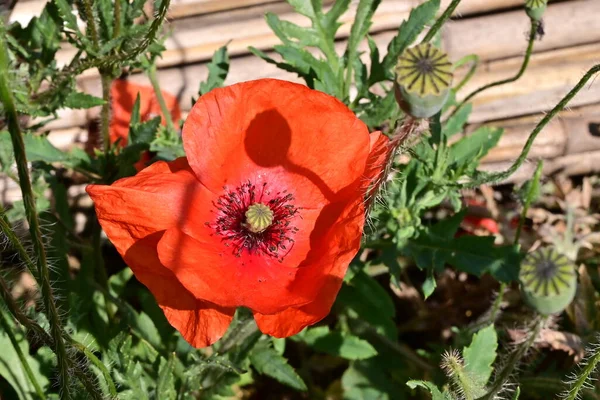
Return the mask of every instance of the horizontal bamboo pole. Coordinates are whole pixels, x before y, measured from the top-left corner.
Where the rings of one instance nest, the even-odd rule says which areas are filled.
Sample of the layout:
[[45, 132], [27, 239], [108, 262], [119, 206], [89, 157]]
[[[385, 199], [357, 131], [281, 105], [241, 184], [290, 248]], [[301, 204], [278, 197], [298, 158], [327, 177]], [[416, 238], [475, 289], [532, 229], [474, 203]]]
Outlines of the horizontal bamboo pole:
[[[272, 10], [281, 10], [281, 4], [269, 4], [259, 9], [242, 9], [220, 14], [202, 15], [198, 17], [172, 21], [171, 26], [173, 33], [165, 42], [166, 50], [158, 61], [158, 67], [164, 67], [209, 60], [215, 50], [231, 40], [229, 50], [232, 55], [248, 54], [247, 46], [252, 46], [265, 50], [271, 49], [279, 40], [266, 24], [263, 13]], [[451, 56], [474, 53], [479, 54], [484, 59], [503, 58], [518, 54], [522, 51], [522, 47], [518, 45], [527, 30], [527, 18], [523, 10], [499, 14], [498, 19], [487, 16], [475, 18], [478, 22], [474, 26], [472, 21], [468, 24], [468, 28], [459, 29], [465, 21], [448, 24], [444, 30], [445, 46], [449, 48]], [[600, 23], [594, 16], [600, 13], [600, 3], [593, 0], [573, 0], [566, 3], [558, 3], [549, 7], [545, 17], [550, 21], [557, 21], [551, 30], [549, 24], [546, 42], [553, 48], [592, 42], [600, 39], [600, 29], [596, 29]], [[423, 0], [389, 0], [381, 3], [373, 18], [372, 32], [396, 30], [402, 20], [407, 18], [410, 10]], [[473, 2], [466, 1], [460, 10], [461, 15], [468, 15], [475, 11], [493, 11], [499, 3], [494, 1], [487, 7], [481, 0]], [[341, 18], [343, 24], [337, 32], [339, 38], [347, 37], [356, 11], [355, 3]], [[64, 65], [69, 62], [77, 50], [68, 44], [57, 55], [58, 65]], [[306, 17], [292, 12], [279, 14], [281, 18], [295, 23], [307, 27], [310, 23]], [[495, 32], [502, 32], [502, 42], [497, 38]], [[490, 42], [490, 37], [495, 41], [491, 46]], [[499, 48], [491, 52], [490, 48]]]
[[[515, 83], [492, 89], [483, 93], [474, 99], [474, 109], [469, 122], [474, 123], [537, 113], [552, 108], [560, 99], [580, 78], [583, 73], [600, 58], [600, 43], [534, 54], [531, 60], [530, 67], [522, 78]], [[203, 64], [193, 64], [182, 67], [164, 69], [159, 71], [159, 80], [162, 89], [178, 96], [182, 109], [189, 109], [191, 105], [190, 99], [197, 96], [199, 82], [207, 77], [207, 67]], [[295, 74], [281, 70], [252, 55], [236, 59], [232, 63], [226, 84], [267, 77], [302, 82]], [[461, 92], [459, 97], [484, 84], [511, 76], [517, 71], [521, 62], [521, 56], [505, 60], [495, 61], [483, 64], [477, 74]], [[62, 110], [60, 119], [49, 124], [47, 129], [56, 129], [83, 125], [91, 118], [97, 116], [97, 110]], [[574, 99], [570, 106], [579, 106], [600, 102], [600, 90], [595, 89], [595, 85], [590, 88], [582, 90]], [[98, 79], [87, 79], [79, 81], [80, 89], [98, 96], [100, 95], [100, 83]], [[145, 76], [137, 74], [129, 77], [135, 83], [150, 84]], [[374, 36], [378, 44], [385, 41], [389, 32]]]

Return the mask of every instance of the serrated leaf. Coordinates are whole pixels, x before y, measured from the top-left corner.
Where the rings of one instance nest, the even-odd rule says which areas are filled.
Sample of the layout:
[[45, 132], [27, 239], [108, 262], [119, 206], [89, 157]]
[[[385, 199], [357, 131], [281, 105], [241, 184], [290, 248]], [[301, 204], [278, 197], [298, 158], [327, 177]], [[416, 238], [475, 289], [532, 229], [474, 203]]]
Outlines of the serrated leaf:
[[432, 397], [432, 400], [452, 400], [452, 397], [447, 393], [442, 393], [433, 383], [425, 381], [417, 380], [411, 380], [405, 384], [412, 389], [419, 387], [428, 390]]
[[30, 162], [41, 161], [48, 163], [67, 161], [68, 157], [67, 154], [61, 151], [49, 142], [46, 136], [36, 135], [27, 133], [23, 135], [24, 144], [25, 144], [27, 160]]
[[324, 29], [329, 37], [334, 38], [336, 33], [338, 29], [341, 25], [338, 20], [348, 9], [351, 2], [350, 0], [336, 0], [333, 5], [329, 12], [327, 12], [322, 20], [324, 27]]
[[250, 361], [256, 370], [262, 374], [270, 377], [294, 389], [301, 391], [306, 391], [307, 387], [302, 379], [288, 363], [286, 359], [277, 353], [271, 346], [271, 342], [265, 340], [256, 345], [250, 354]]
[[355, 360], [366, 359], [377, 355], [376, 349], [368, 342], [349, 333], [336, 331], [331, 332], [328, 326], [308, 329], [295, 336], [317, 350], [323, 352], [350, 360]]
[[469, 103], [461, 108], [455, 115], [448, 119], [444, 125], [443, 129], [443, 133], [447, 139], [458, 133], [463, 131], [464, 126], [467, 122], [472, 110], [472, 104]]
[[343, 399], [348, 400], [392, 400], [405, 398], [405, 392], [400, 390], [398, 383], [391, 378], [392, 372], [383, 365], [378, 357], [367, 360], [353, 362], [350, 367], [344, 373], [342, 377]]
[[396, 338], [397, 334], [397, 328], [393, 320], [395, 313], [395, 309], [394, 304], [389, 295], [381, 286], [380, 284], [361, 270], [357, 272], [349, 284], [344, 284], [339, 293], [337, 301], [344, 305], [346, 309], [370, 324], [380, 333], [390, 338]]
[[410, 240], [402, 250], [409, 256], [415, 259], [418, 267], [425, 270], [441, 271], [446, 263], [447, 263], [462, 271], [478, 276], [488, 272], [497, 279], [503, 282], [509, 282], [517, 279], [520, 261], [520, 257], [517, 247], [512, 245], [496, 246], [494, 242], [494, 237], [490, 236], [484, 237], [467, 235], [456, 238], [446, 239], [425, 231], [416, 238]]
[[177, 394], [175, 386], [174, 372], [175, 362], [175, 355], [171, 354], [168, 361], [161, 357], [158, 374], [158, 379], [156, 385], [156, 399], [161, 399], [169, 400], [177, 398]]
[[469, 346], [464, 348], [462, 353], [465, 363], [464, 369], [480, 390], [485, 387], [493, 371], [493, 367], [497, 354], [498, 340], [496, 331], [493, 324], [475, 333]]
[[77, 20], [72, 7], [67, 0], [52, 0], [52, 2], [57, 8], [60, 14], [60, 17], [64, 20], [65, 26], [75, 32], [80, 32], [77, 24]]
[[427, 23], [434, 18], [440, 7], [440, 0], [430, 0], [414, 8], [411, 12], [408, 19], [401, 24], [399, 28], [398, 33], [391, 41], [388, 46], [386, 55], [383, 60], [384, 69], [389, 72], [391, 77], [392, 70], [396, 63], [398, 58], [404, 50], [412, 44], [423, 30]]
[[312, 19], [314, 19], [321, 11], [320, 7], [315, 9], [312, 0], [287, 0], [289, 4], [293, 6], [296, 11], [301, 14]]
[[489, 150], [496, 146], [503, 133], [503, 129], [493, 127], [483, 126], [454, 144], [450, 148], [450, 161], [457, 165], [468, 164], [474, 167], [476, 166], [475, 160], [477, 161], [487, 154]]
[[65, 107], [73, 109], [86, 109], [98, 106], [105, 104], [105, 101], [101, 98], [90, 95], [86, 93], [78, 92], [70, 92], [65, 101]]
[[346, 52], [348, 59], [348, 64], [351, 66], [357, 56], [358, 58], [357, 51], [358, 45], [367, 34], [372, 22], [371, 23], [372, 17], [381, 0], [360, 0], [358, 5], [356, 14], [353, 22], [348, 40]]
[[[300, 46], [318, 46], [320, 42], [317, 32], [312, 28], [302, 27], [291, 22], [280, 19], [276, 14], [270, 12], [266, 12], [265, 17], [268, 25], [283, 43], [289, 45], [296, 44]], [[295, 38], [295, 41], [290, 40]]]
[[200, 95], [205, 94], [214, 89], [222, 86], [229, 72], [229, 57], [227, 49], [227, 45], [220, 48], [214, 53], [210, 63], [207, 66], [209, 72], [207, 80], [205, 82], [201, 82], [199, 92]]

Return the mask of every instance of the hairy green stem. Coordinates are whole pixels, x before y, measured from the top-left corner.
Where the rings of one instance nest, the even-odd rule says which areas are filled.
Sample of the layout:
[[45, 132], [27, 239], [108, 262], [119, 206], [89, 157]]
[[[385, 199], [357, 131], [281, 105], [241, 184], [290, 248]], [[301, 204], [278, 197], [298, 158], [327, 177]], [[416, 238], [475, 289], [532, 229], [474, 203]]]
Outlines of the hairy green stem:
[[[30, 332], [45, 345], [49, 347], [56, 355], [56, 349], [53, 338], [36, 322], [32, 320], [24, 314], [13, 298], [7, 285], [4, 279], [0, 275], [0, 296], [9, 311], [13, 316], [17, 322]], [[75, 367], [75, 374], [80, 382], [85, 386], [90, 396], [95, 399], [102, 400], [102, 396], [97, 391], [97, 386], [90, 376], [85, 366], [80, 364], [72, 363]], [[67, 340], [78, 348], [81, 346], [75, 340], [65, 335]]]
[[518, 245], [523, 226], [525, 222], [527, 213], [533, 201], [539, 186], [539, 182], [541, 178], [542, 170], [543, 166], [543, 162], [541, 159], [538, 163], [532, 179], [531, 181], [531, 185], [527, 194], [519, 220], [514, 240], [514, 244]]
[[13, 231], [7, 220], [3, 209], [0, 209], [0, 230], [5, 236], [8, 240], [13, 249], [16, 251], [20, 259], [26, 266], [29, 271], [36, 280], [39, 286], [41, 282], [39, 272], [33, 261], [29, 256], [21, 242]]
[[102, 98], [103, 96], [104, 103], [101, 110], [101, 130], [105, 160], [108, 163], [108, 157], [110, 150], [111, 145], [110, 138], [110, 106], [111, 108], [110, 99], [110, 90], [112, 79], [105, 73], [101, 72]]
[[120, 34], [121, 22], [121, 4], [120, 0], [115, 0], [114, 5], [114, 21], [113, 34], [112, 36], [114, 40], [114, 38], [118, 38]]
[[453, 0], [449, 6], [448, 6], [444, 12], [436, 21], [432, 27], [428, 32], [422, 42], [425, 43], [431, 41], [444, 24], [451, 16], [459, 4], [461, 0]]
[[458, 111], [474, 97], [484, 91], [491, 88], [514, 82], [521, 78], [528, 66], [533, 50], [538, 24], [541, 23], [532, 19], [530, 21], [530, 29], [527, 49], [521, 66], [517, 74], [512, 77], [487, 84], [475, 90], [465, 97], [456, 107], [451, 114], [450, 117], [454, 116]]
[[[519, 221], [515, 235], [514, 241], [514, 245], [518, 245], [519, 243], [521, 233], [526, 217], [528, 210], [532, 203], [538, 188], [541, 177], [543, 165], [543, 161], [541, 159], [537, 165], [534, 175], [531, 181], [531, 186], [528, 191], [522, 211], [520, 215]], [[498, 312], [505, 292], [507, 288], [507, 283], [502, 282], [499, 289], [498, 296], [494, 302], [491, 313], [490, 318], [492, 322], [495, 321]]]
[[529, 331], [527, 339], [520, 344], [510, 355], [504, 367], [499, 373], [493, 384], [486, 394], [477, 400], [491, 400], [495, 399], [497, 394], [501, 391], [503, 387], [509, 379], [514, 370], [531, 347], [538, 336], [545, 320], [542, 316], [536, 316], [533, 329]]
[[87, 347], [80, 343], [73, 341], [72, 343], [74, 347], [83, 353], [92, 363], [95, 366], [100, 370], [106, 382], [111, 398], [116, 399], [117, 397], [117, 390], [115, 384], [110, 375], [110, 373], [102, 361], [95, 356]]
[[148, 76], [150, 80], [158, 100], [158, 102], [165, 120], [168, 128], [170, 132], [174, 132], [175, 130], [173, 122], [171, 115], [171, 111], [168, 108], [160, 87], [157, 75], [157, 71], [156, 64], [153, 62], [148, 70]]
[[98, 31], [96, 27], [91, 0], [83, 0], [87, 23], [87, 28], [92, 39], [96, 51], [99, 47], [99, 38]]
[[454, 91], [457, 92], [473, 77], [479, 65], [479, 61], [480, 61], [478, 56], [474, 54], [466, 55], [454, 64], [454, 70], [455, 70], [463, 65], [468, 62], [471, 64], [468, 72], [462, 80], [458, 84], [453, 87]]
[[522, 164], [526, 159], [537, 136], [544, 128], [559, 112], [563, 110], [572, 99], [587, 83], [596, 73], [600, 72], [600, 64], [598, 64], [588, 70], [588, 71], [572, 89], [563, 98], [553, 109], [544, 116], [531, 133], [521, 153], [515, 162], [505, 171], [496, 173], [482, 174], [481, 178], [468, 182], [463, 183], [449, 184], [463, 188], [474, 188], [484, 184], [495, 183], [506, 179], [512, 175]]
[[37, 263], [37, 269], [39, 273], [39, 279], [44, 306], [50, 325], [51, 334], [54, 340], [59, 369], [61, 393], [64, 399], [70, 399], [72, 395], [70, 384], [69, 361], [65, 344], [62, 337], [63, 331], [51, 288], [47, 260], [32, 188], [28, 170], [25, 148], [16, 110], [8, 83], [8, 57], [4, 40], [0, 40], [0, 100], [3, 104], [9, 132], [11, 137], [23, 200], [24, 206]]
[[583, 367], [580, 372], [572, 382], [570, 382], [570, 387], [565, 394], [564, 400], [575, 400], [580, 398], [580, 391], [586, 388], [591, 376], [594, 372], [600, 360], [600, 349], [599, 345], [595, 345], [590, 351], [594, 352], [583, 361]]
[[17, 340], [12, 331], [12, 327], [11, 327], [5, 314], [0, 306], [0, 324], [8, 336], [19, 359], [25, 372], [34, 388], [37, 395], [40, 399], [46, 399], [43, 391], [31, 369], [27, 360], [21, 349]]

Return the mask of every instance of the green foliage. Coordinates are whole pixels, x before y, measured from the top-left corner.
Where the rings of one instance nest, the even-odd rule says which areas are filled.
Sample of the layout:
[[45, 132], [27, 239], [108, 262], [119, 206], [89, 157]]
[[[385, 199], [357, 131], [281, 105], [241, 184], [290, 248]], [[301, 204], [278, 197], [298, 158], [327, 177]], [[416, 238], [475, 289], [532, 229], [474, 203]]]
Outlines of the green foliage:
[[[371, 212], [364, 243], [350, 267], [329, 317], [288, 340], [268, 338], [260, 332], [249, 310], [239, 309], [225, 336], [208, 350], [193, 349], [170, 325], [148, 290], [138, 281], [103, 239], [98, 221], [88, 212], [88, 225], [82, 229], [74, 212], [82, 212], [80, 201], [70, 198], [68, 187], [77, 182], [106, 184], [135, 173], [140, 159], [171, 160], [185, 155], [179, 126], [162, 126], [160, 118], [142, 115], [139, 95], [131, 111], [127, 144], [105, 141], [103, 149], [62, 151], [53, 145], [42, 130], [64, 108], [81, 109], [102, 108], [101, 132], [105, 135], [109, 122], [111, 80], [125, 71], [142, 71], [155, 78], [156, 61], [164, 50], [162, 27], [170, 0], [156, 0], [154, 17], [145, 15], [145, 0], [53, 0], [24, 27], [17, 23], [0, 27], [2, 50], [7, 46], [7, 66], [1, 71], [19, 114], [36, 122], [22, 133], [36, 211], [42, 220], [54, 294], [42, 293], [43, 306], [6, 296], [23, 264], [38, 260], [39, 252], [26, 259], [12, 243], [0, 251], [2, 304], [11, 312], [10, 328], [0, 329], [0, 396], [37, 399], [31, 376], [40, 384], [50, 400], [70, 396], [64, 389], [73, 389], [71, 398], [166, 399], [218, 399], [240, 397], [241, 388], [253, 384], [251, 391], [279, 382], [282, 390], [307, 392], [310, 398], [378, 399], [427, 398], [438, 400], [489, 398], [496, 396], [535, 338], [539, 324], [521, 347], [497, 363], [502, 320], [477, 331], [463, 350], [442, 354], [446, 347], [422, 322], [432, 318], [427, 307], [451, 290], [435, 280], [449, 267], [469, 274], [471, 282], [485, 274], [506, 285], [517, 278], [521, 257], [519, 243], [496, 245], [493, 237], [461, 235], [461, 226], [468, 212], [462, 203], [463, 188], [488, 176], [477, 170], [480, 160], [497, 145], [504, 131], [486, 125], [466, 134], [472, 104], [457, 105], [458, 92], [475, 71], [479, 58], [472, 54], [454, 64], [455, 69], [468, 62], [474, 64], [467, 76], [453, 88], [441, 112], [422, 124], [405, 116], [399, 108], [391, 84], [398, 55], [413, 45], [440, 12], [440, 0], [422, 1], [401, 24], [384, 51], [368, 33], [381, 0], [340, 0], [324, 3], [320, 0], [287, 0], [297, 13], [309, 19], [306, 27], [267, 12], [265, 21], [280, 41], [271, 52], [251, 48], [252, 53], [281, 69], [298, 74], [310, 87], [337, 97], [373, 130], [380, 129], [393, 140], [390, 151], [404, 153], [409, 161], [392, 160], [391, 170]], [[217, 50], [208, 64], [208, 78], [197, 86], [199, 97], [225, 84], [230, 62], [226, 45]], [[0, 101], [0, 171], [18, 184], [11, 138], [3, 123], [11, 118], [4, 98]], [[544, 364], [556, 369], [554, 376], [524, 376], [514, 398], [539, 390], [548, 398], [563, 389], [557, 367], [546, 360]], [[594, 348], [564, 395], [570, 400], [580, 395], [594, 398], [585, 388], [597, 372], [598, 352]], [[88, 69], [99, 70], [105, 90], [102, 99], [77, 90], [76, 79]], [[0, 218], [8, 220], [20, 235], [19, 222], [25, 219], [25, 202], [17, 201], [0, 209]], [[435, 315], [445, 332], [470, 332], [494, 318], [484, 318], [471, 327], [445, 325], [445, 315]], [[56, 54], [66, 40], [78, 52], [62, 68], [57, 65]], [[585, 283], [590, 308], [594, 308], [598, 276], [588, 277]], [[344, 19], [351, 21], [345, 48], [335, 39]], [[59, 329], [52, 330], [54, 320], [46, 308], [50, 303], [59, 307]], [[431, 31], [432, 38], [459, 2], [455, 0]], [[533, 199], [539, 188], [536, 180], [521, 189]], [[54, 343], [65, 342], [68, 350], [62, 361]], [[414, 277], [422, 283], [422, 296], [411, 288]], [[23, 356], [17, 353], [8, 333], [12, 333]], [[71, 384], [65, 388], [60, 384], [68, 374]], [[444, 299], [458, 304], [460, 299], [451, 296]], [[30, 366], [33, 374], [26, 374], [25, 363]], [[159, 98], [158, 81], [152, 82]], [[440, 361], [447, 376], [436, 366]]]
[[270, 377], [290, 387], [300, 391], [307, 391], [306, 385], [302, 379], [288, 363], [286, 359], [280, 355], [272, 348], [272, 344], [270, 340], [260, 340], [250, 353], [249, 358], [252, 365], [259, 373]]
[[308, 329], [295, 336], [294, 338], [304, 342], [316, 350], [322, 352], [341, 357], [350, 360], [357, 360], [366, 359], [377, 355], [377, 351], [370, 343], [347, 332], [331, 331], [327, 326]]

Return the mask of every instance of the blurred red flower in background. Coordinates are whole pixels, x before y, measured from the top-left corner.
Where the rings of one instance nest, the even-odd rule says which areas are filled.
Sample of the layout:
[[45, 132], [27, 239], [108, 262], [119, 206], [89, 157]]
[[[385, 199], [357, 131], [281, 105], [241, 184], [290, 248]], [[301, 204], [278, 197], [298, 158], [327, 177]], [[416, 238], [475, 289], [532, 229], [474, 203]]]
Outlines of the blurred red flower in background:
[[[120, 138], [120, 146], [126, 146], [129, 133], [129, 128], [133, 107], [139, 93], [140, 98], [140, 118], [142, 122], [149, 120], [160, 115], [162, 124], [166, 125], [165, 117], [162, 112], [154, 89], [150, 86], [139, 85], [127, 80], [118, 79], [113, 81], [111, 88], [111, 106], [110, 139], [111, 143], [115, 143]], [[161, 91], [166, 104], [170, 111], [172, 120], [175, 122], [181, 119], [181, 111], [176, 97], [165, 91]]]
[[378, 132], [369, 135], [367, 127], [342, 103], [333, 97], [297, 84], [264, 78], [214, 90], [198, 99], [184, 125], [183, 142], [187, 157], [169, 163], [157, 162], [133, 177], [121, 179], [110, 186], [90, 185], [87, 190], [93, 200], [102, 227], [139, 280], [149, 288], [171, 324], [194, 346], [201, 347], [215, 343], [225, 332], [238, 306], [251, 309], [261, 331], [277, 337], [287, 337], [320, 320], [328, 314], [340, 288], [349, 263], [358, 251], [364, 223], [364, 197], [382, 170], [386, 154], [387, 138]]

